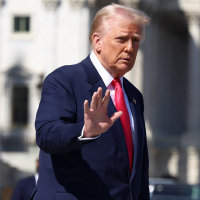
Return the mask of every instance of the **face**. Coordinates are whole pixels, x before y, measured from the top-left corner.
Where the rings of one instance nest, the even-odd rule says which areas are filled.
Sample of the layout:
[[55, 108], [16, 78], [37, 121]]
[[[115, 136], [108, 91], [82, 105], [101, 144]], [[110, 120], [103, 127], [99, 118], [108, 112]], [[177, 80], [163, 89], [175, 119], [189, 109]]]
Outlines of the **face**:
[[118, 21], [108, 26], [107, 32], [102, 34], [94, 33], [93, 38], [94, 46], [94, 50], [97, 56], [102, 64], [106, 69], [114, 78], [123, 76], [124, 74], [132, 69], [135, 62], [136, 56], [138, 51], [142, 33], [142, 27], [138, 25], [132, 23], [129, 18], [125, 17], [121, 17], [118, 19], [112, 21]]

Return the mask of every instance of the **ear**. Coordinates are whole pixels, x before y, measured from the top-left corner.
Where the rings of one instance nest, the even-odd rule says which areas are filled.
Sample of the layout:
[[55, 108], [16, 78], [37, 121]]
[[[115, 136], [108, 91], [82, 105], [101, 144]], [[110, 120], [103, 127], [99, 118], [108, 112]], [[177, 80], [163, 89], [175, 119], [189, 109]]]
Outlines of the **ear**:
[[102, 52], [101, 51], [101, 42], [102, 44], [101, 38], [99, 33], [95, 32], [94, 32], [92, 36], [92, 39], [93, 49], [98, 53]]

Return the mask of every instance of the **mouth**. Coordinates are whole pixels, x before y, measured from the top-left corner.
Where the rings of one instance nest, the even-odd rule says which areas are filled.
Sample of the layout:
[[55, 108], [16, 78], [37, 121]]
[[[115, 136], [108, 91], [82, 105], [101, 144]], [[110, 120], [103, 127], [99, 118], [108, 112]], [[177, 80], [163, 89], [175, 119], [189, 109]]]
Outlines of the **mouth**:
[[120, 60], [123, 62], [131, 62], [131, 59], [129, 58], [121, 58]]

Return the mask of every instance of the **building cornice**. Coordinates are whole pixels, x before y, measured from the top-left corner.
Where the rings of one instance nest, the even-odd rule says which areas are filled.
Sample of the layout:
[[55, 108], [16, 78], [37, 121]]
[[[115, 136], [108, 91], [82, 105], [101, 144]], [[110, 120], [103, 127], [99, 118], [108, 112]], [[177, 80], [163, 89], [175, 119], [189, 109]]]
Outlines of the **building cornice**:
[[59, 6], [61, 2], [61, 0], [42, 0], [42, 1], [44, 5], [47, 10], [56, 10]]
[[[94, 6], [98, 5], [99, 1], [98, 3], [99, 0], [67, 0], [74, 6], [80, 6], [78, 7], [84, 6], [86, 5], [90, 7], [94, 7]], [[119, 4], [122, 4], [130, 7], [134, 7], [137, 6], [140, 1], [141, 0], [119, 0], [119, 2], [118, 0]], [[108, 1], [104, 0], [105, 1], [105, 5], [108, 3], [106, 2]], [[103, 4], [102, 1], [101, 3]]]
[[96, 2], [96, 0], [68, 0], [71, 5], [77, 7], [89, 6], [90, 7], [94, 6]]

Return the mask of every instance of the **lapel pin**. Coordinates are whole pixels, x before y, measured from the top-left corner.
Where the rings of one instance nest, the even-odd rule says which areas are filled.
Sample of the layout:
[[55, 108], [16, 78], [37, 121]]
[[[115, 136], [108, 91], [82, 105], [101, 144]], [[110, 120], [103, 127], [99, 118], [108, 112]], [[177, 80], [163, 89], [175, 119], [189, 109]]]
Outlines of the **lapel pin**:
[[136, 100], [137, 99], [133, 98], [133, 101], [136, 106]]

